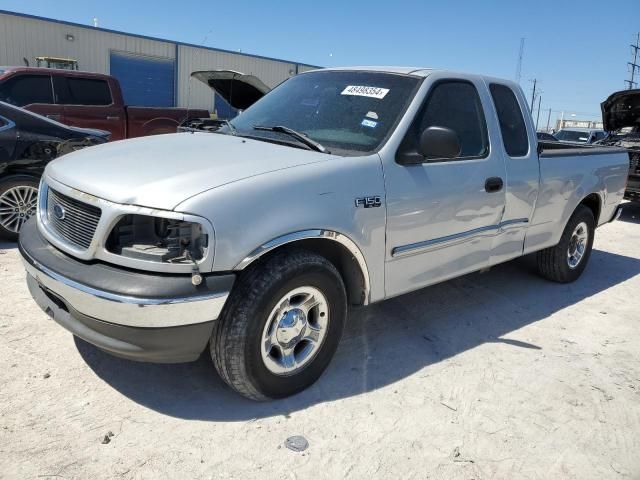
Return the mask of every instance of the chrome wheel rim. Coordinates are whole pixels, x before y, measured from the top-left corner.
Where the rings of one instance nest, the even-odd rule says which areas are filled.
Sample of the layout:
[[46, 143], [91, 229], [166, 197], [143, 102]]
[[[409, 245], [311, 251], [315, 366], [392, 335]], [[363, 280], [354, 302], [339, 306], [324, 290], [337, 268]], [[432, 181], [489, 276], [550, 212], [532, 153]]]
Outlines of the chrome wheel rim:
[[267, 318], [261, 339], [261, 355], [265, 366], [271, 373], [281, 376], [288, 376], [296, 373], [308, 365], [317, 354], [325, 339], [329, 320], [329, 307], [326, 297], [319, 289], [309, 286], [303, 286], [290, 291], [279, 300]]
[[567, 260], [568, 266], [572, 269], [576, 268], [580, 263], [586, 251], [588, 240], [588, 225], [584, 222], [582, 222], [577, 225], [572, 234], [567, 253]]
[[23, 225], [36, 211], [37, 199], [37, 188], [32, 186], [23, 185], [10, 188], [0, 195], [0, 226], [12, 233], [18, 233]]

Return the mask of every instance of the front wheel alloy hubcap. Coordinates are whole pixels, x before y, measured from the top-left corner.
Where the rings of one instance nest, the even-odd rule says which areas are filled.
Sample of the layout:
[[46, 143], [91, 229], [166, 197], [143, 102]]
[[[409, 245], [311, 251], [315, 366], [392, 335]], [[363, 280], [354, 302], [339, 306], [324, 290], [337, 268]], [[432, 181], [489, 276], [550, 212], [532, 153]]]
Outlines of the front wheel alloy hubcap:
[[12, 233], [18, 233], [25, 222], [35, 213], [37, 198], [37, 188], [32, 186], [25, 186], [17, 186], [7, 189], [0, 197], [0, 226]]
[[305, 286], [291, 291], [281, 298], [271, 312], [264, 327], [261, 344], [261, 353], [264, 364], [271, 373], [282, 376], [291, 375], [296, 373], [309, 364], [316, 355], [322, 345], [326, 335], [329, 319], [329, 307], [326, 298], [322, 292], [315, 287]]
[[576, 227], [573, 232], [569, 243], [569, 247], [567, 253], [567, 260], [568, 266], [572, 269], [576, 268], [580, 263], [586, 251], [588, 240], [588, 228], [586, 222], [581, 222]]

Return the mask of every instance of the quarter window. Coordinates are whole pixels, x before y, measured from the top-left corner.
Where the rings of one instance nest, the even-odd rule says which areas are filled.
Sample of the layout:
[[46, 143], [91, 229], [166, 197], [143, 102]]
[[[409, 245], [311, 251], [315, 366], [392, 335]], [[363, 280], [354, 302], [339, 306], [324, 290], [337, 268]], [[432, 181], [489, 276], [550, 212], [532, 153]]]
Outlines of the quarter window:
[[490, 84], [490, 90], [497, 113], [504, 146], [506, 153], [511, 157], [518, 157], [525, 156], [528, 152], [529, 147], [526, 127], [522, 113], [516, 97], [511, 88], [500, 84]]
[[55, 77], [57, 99], [57, 103], [69, 105], [82, 105], [103, 106], [112, 104], [112, 98], [108, 83], [104, 80], [67, 77]]
[[19, 75], [8, 79], [0, 85], [0, 100], [16, 106], [21, 107], [31, 104], [53, 104], [53, 95], [51, 81], [51, 77], [44, 75]]

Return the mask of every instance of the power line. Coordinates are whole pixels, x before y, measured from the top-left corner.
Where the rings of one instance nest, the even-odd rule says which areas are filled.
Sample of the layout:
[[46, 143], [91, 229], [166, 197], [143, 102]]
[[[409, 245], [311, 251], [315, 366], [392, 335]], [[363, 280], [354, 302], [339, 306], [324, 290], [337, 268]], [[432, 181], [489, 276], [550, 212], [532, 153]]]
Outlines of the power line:
[[520, 40], [520, 44], [518, 60], [516, 70], [515, 81], [520, 84], [523, 57], [524, 49], [525, 39], [523, 36]]
[[636, 70], [637, 68], [640, 73], [640, 65], [636, 62], [638, 62], [638, 53], [640, 49], [640, 33], [638, 33], [636, 37], [636, 41], [635, 45], [632, 44], [630, 45], [632, 54], [632, 61], [627, 63], [630, 71], [630, 79], [625, 81], [628, 85], [628, 89], [633, 89], [639, 83], [634, 81]]

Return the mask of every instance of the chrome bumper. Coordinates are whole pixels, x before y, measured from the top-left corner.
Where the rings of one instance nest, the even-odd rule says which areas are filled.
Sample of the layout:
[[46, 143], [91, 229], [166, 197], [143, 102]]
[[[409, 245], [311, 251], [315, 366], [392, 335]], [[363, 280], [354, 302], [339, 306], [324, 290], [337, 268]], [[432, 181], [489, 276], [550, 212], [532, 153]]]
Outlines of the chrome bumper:
[[53, 297], [82, 314], [92, 318], [113, 324], [134, 327], [151, 328], [183, 326], [207, 322], [218, 318], [230, 292], [210, 295], [170, 298], [145, 298], [126, 296], [100, 290], [81, 284], [54, 272], [23, 253], [23, 262], [28, 275], [32, 277], [49, 297]]

